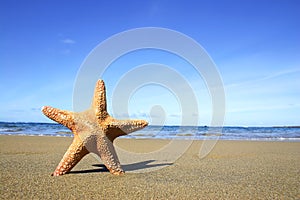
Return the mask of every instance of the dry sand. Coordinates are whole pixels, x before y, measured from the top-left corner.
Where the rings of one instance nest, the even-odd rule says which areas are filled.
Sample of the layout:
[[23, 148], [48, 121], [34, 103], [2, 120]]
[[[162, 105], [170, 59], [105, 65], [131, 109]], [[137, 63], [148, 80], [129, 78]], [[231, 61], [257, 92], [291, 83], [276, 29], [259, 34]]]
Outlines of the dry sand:
[[[153, 160], [133, 163], [124, 165], [124, 169], [130, 170], [123, 176], [112, 176], [93, 155], [88, 155], [72, 170], [73, 172], [60, 177], [51, 177], [50, 175], [57, 165], [71, 142], [73, 138], [53, 137], [11, 136], [0, 136], [1, 199], [97, 199], [300, 199], [300, 142], [223, 141], [219, 141], [211, 153], [203, 159], [199, 159], [198, 154], [202, 141], [195, 141], [187, 151], [174, 163], [170, 163], [161, 169], [145, 173], [130, 173], [143, 168], [148, 169], [159, 165]], [[145, 152], [159, 149], [169, 142], [165, 140], [137, 140], [117, 139], [117, 145], [129, 151]]]

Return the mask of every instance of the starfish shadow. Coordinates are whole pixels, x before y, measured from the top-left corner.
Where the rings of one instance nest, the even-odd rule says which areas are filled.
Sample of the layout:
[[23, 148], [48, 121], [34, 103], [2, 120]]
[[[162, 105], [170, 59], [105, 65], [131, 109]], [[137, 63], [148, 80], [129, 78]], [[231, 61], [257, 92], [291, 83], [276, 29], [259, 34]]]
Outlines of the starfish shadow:
[[168, 166], [172, 165], [174, 163], [164, 163], [152, 164], [148, 164], [153, 162], [156, 160], [147, 160], [149, 161], [144, 161], [136, 163], [129, 164], [123, 165], [122, 166], [126, 173], [127, 170], [128, 172], [138, 170], [144, 169], [157, 167]]
[[[128, 172], [149, 168], [157, 167], [168, 166], [172, 165], [174, 163], [168, 163], [152, 164], [148, 164], [155, 161], [156, 160], [147, 160], [149, 161], [144, 161], [135, 163], [122, 165], [123, 169]], [[78, 174], [91, 173], [108, 172], [110, 172], [109, 171], [104, 164], [93, 164], [92, 166], [98, 168], [93, 169], [81, 170], [71, 171], [67, 173], [69, 174]]]
[[97, 167], [99, 168], [92, 169], [80, 170], [76, 170], [68, 172], [66, 173], [69, 174], [79, 174], [92, 173], [105, 172], [109, 172], [109, 171], [104, 164], [95, 164], [91, 166]]

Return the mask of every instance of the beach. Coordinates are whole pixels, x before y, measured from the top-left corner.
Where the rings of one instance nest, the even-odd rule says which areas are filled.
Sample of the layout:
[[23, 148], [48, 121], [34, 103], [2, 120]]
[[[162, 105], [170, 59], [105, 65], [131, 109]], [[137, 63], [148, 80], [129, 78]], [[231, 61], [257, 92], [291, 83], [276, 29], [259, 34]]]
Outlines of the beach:
[[[118, 176], [112, 175], [106, 170], [102, 163], [91, 154], [85, 157], [72, 169], [71, 173], [58, 177], [49, 176], [54, 170], [72, 141], [72, 137], [28, 136], [18, 136], [0, 135], [1, 199], [109, 199], [300, 199], [300, 142], [260, 141], [218, 141], [212, 151], [205, 158], [200, 159], [198, 155], [203, 141], [194, 141], [184, 154], [173, 163], [164, 164], [163, 168], [142, 173], [133, 173], [143, 168], [156, 168], [160, 164], [152, 160], [142, 162], [133, 160], [122, 167], [126, 170], [125, 175]], [[117, 138], [116, 145], [126, 150], [142, 153], [161, 149], [171, 141], [155, 139], [127, 139]], [[118, 154], [122, 162], [122, 154]]]

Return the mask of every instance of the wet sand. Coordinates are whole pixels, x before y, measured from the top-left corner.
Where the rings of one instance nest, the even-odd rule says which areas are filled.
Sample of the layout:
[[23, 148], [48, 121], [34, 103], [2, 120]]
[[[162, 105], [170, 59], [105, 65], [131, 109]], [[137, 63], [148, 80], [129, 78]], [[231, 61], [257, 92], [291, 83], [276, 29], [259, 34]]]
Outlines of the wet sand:
[[[72, 138], [57, 137], [11, 136], [0, 136], [0, 181], [1, 199], [90, 199], [94, 198], [103, 199], [300, 199], [300, 142], [231, 141], [219, 141], [209, 155], [202, 159], [198, 157], [199, 150], [203, 141], [194, 141], [188, 150], [178, 159], [173, 163], [165, 163], [155, 160], [136, 161], [133, 159], [127, 163], [121, 163], [127, 174], [120, 176], [115, 176], [110, 174], [99, 160], [91, 154], [87, 156], [68, 174], [58, 177], [50, 176], [59, 162], [68, 147], [72, 143]], [[164, 140], [145, 140], [123, 139], [119, 138], [116, 142], [117, 146], [131, 152], [137, 152], [142, 153], [156, 151], [163, 148], [170, 141]], [[162, 152], [161, 157], [172, 154], [172, 152]], [[151, 172], [137, 173], [133, 172], [143, 172], [144, 168]], [[120, 161], [124, 160], [120, 152]]]

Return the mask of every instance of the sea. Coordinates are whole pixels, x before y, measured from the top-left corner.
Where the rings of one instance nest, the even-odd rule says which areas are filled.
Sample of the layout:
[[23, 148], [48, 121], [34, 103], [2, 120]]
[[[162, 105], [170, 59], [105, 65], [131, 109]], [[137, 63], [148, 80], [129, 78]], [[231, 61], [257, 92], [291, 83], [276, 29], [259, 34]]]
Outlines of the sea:
[[[220, 127], [198, 126], [152, 126], [150, 125], [141, 130], [132, 133], [121, 137], [123, 138], [146, 139], [171, 139], [194, 140], [218, 139], [221, 140], [250, 140], [273, 141], [289, 141], [300, 142], [300, 126], [288, 127], [250, 127], [230, 126]], [[51, 123], [33, 123], [11, 122], [0, 122], [0, 135], [10, 135], [45, 136], [68, 137], [73, 137], [73, 135], [69, 129], [59, 124]]]

